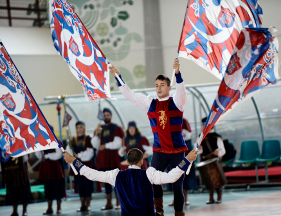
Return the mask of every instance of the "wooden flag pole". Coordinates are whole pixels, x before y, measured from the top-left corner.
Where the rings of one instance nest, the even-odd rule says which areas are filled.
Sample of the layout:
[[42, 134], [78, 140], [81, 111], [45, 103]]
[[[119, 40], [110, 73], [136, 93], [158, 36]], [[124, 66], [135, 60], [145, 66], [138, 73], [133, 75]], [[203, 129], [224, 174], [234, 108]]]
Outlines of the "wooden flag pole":
[[[173, 69], [172, 77], [171, 78], [171, 82], [170, 86], [172, 87], [173, 85], [175, 74], [175, 69]], [[177, 60], [178, 58], [178, 54], [176, 58]]]

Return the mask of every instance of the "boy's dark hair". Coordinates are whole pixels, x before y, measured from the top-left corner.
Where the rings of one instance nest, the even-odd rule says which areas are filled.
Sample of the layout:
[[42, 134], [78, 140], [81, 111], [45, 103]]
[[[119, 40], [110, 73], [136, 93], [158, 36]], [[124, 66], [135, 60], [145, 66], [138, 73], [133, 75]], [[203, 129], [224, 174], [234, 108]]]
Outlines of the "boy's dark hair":
[[135, 165], [143, 158], [143, 154], [142, 151], [136, 148], [132, 148], [134, 149], [129, 150], [127, 157], [128, 163], [131, 165]]
[[169, 78], [167, 76], [160, 74], [159, 76], [158, 74], [155, 80], [155, 81], [158, 80], [164, 81], [165, 80], [167, 84], [168, 88], [169, 87], [171, 82]]

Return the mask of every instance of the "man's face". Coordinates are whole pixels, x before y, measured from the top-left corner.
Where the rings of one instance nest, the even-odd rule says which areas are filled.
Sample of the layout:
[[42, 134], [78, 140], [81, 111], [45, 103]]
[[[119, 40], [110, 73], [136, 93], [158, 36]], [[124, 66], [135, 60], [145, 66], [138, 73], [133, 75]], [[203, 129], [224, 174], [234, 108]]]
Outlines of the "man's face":
[[168, 87], [166, 80], [156, 80], [155, 82], [156, 92], [158, 97], [160, 98], [164, 98], [169, 96], [169, 91], [171, 90], [171, 86]]
[[105, 112], [103, 113], [104, 115], [104, 122], [107, 124], [111, 122], [111, 118], [112, 118], [111, 114], [109, 112]]

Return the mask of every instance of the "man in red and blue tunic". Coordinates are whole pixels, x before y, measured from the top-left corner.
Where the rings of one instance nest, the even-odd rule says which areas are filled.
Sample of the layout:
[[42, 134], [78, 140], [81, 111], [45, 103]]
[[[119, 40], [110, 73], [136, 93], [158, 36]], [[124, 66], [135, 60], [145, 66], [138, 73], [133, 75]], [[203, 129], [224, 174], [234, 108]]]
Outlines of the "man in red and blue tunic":
[[[100, 171], [106, 171], [115, 169], [120, 167], [121, 159], [118, 152], [122, 145], [122, 141], [124, 137], [124, 133], [122, 127], [118, 126], [118, 125], [111, 122], [112, 116], [112, 111], [108, 108], [103, 108], [104, 120], [104, 125], [98, 126], [94, 133], [94, 136], [91, 141], [93, 148], [98, 149], [97, 158], [97, 169]], [[105, 206], [100, 210], [107, 210], [113, 208], [112, 201], [112, 185], [105, 183], [105, 187], [107, 202]], [[120, 209], [120, 205], [118, 197], [116, 193], [116, 204], [115, 209]]]
[[[160, 171], [164, 171], [169, 164], [173, 170], [180, 162], [184, 156], [186, 150], [188, 150], [182, 134], [183, 114], [183, 107], [187, 102], [187, 98], [183, 81], [179, 68], [179, 60], [175, 58], [173, 66], [175, 70], [176, 82], [176, 92], [171, 98], [169, 94], [171, 89], [169, 78], [163, 75], [157, 75], [155, 82], [156, 92], [158, 97], [157, 99], [142, 94], [134, 93], [126, 84], [122, 85], [116, 77], [119, 88], [125, 98], [132, 102], [133, 104], [146, 112], [150, 121], [152, 131], [154, 135], [153, 154], [151, 166]], [[174, 207], [175, 211], [175, 215], [184, 215], [183, 208], [184, 201], [183, 190], [183, 180], [184, 176], [182, 176], [173, 184], [174, 194], [174, 199], [175, 203]], [[154, 200], [156, 211], [156, 215], [164, 215], [163, 206], [163, 190], [161, 185], [153, 185], [154, 191]], [[122, 81], [124, 82], [118, 70], [113, 65], [110, 67], [112, 75], [117, 74]]]

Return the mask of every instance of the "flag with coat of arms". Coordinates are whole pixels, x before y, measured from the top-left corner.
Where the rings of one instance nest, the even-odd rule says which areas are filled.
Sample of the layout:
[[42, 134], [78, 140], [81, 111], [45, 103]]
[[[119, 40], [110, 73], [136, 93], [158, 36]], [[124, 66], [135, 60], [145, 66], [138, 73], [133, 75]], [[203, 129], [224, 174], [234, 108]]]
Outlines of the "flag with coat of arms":
[[58, 141], [52, 132], [46, 120], [29, 90], [1, 41], [0, 42], [0, 149], [7, 155], [17, 157], [37, 151], [58, 148], [60, 145]]

